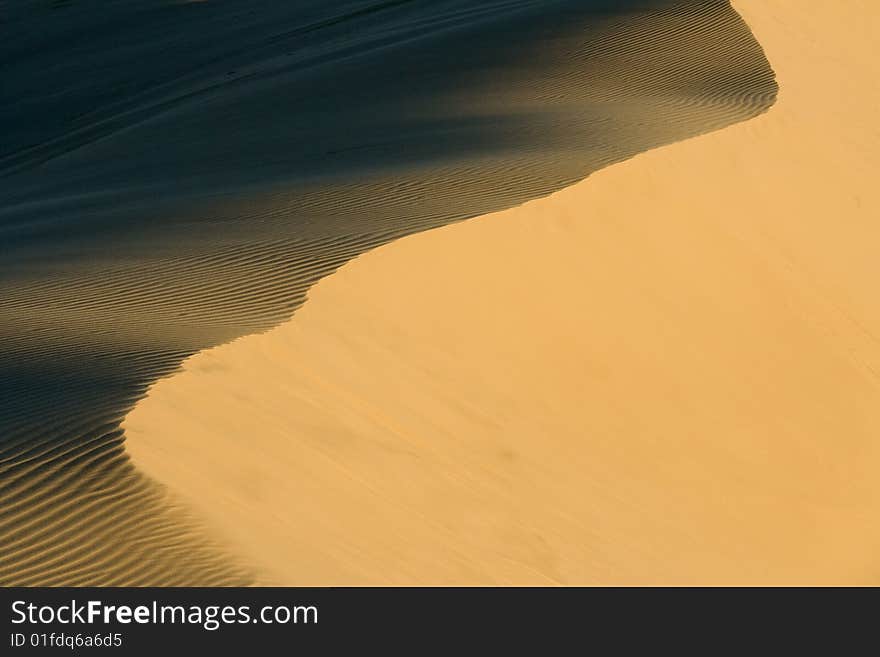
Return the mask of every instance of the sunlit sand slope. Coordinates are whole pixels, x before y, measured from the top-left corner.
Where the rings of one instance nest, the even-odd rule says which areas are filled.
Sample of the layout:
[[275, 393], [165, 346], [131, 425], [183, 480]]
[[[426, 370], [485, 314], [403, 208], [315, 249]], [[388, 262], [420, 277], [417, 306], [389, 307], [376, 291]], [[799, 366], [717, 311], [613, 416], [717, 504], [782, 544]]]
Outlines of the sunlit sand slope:
[[875, 179], [880, 166], [876, 41], [880, 9], [868, 1], [743, 0], [736, 3], [774, 64], [782, 90], [778, 107], [752, 122], [640, 156], [554, 196], [464, 224], [410, 237], [362, 256], [313, 288], [309, 301], [287, 325], [190, 358], [181, 373], [158, 383], [126, 420], [129, 449], [138, 467], [177, 492], [272, 579], [288, 583], [879, 583], [880, 571], [880, 304], [878, 300], [880, 225]]

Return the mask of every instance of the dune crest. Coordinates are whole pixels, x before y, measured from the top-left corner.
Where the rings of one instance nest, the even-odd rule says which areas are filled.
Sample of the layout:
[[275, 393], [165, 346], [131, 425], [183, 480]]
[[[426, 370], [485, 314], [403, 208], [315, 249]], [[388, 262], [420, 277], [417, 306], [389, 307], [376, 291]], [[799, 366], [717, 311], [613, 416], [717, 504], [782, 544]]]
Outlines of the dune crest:
[[876, 126], [878, 60], [871, 54], [880, 12], [873, 3], [812, 4], [809, 11], [793, 0], [736, 3], [771, 59], [783, 86], [779, 105], [768, 115], [708, 136], [640, 156], [543, 200], [457, 226], [410, 237], [360, 257], [313, 287], [308, 304], [285, 326], [193, 356], [180, 373], [157, 384], [126, 420], [129, 449], [137, 466], [182, 495], [274, 580], [289, 584], [438, 583], [877, 583], [880, 545], [880, 378], [880, 325], [877, 196], [871, 192], [880, 154]]

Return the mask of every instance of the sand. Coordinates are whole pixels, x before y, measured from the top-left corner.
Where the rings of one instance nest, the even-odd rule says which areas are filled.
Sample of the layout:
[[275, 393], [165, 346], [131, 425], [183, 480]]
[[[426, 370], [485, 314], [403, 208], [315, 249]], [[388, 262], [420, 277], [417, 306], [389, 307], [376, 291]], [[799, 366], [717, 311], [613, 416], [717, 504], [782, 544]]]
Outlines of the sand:
[[780, 81], [781, 97], [772, 112], [744, 124], [638, 156], [545, 199], [461, 224], [411, 236], [361, 256], [315, 286], [294, 318], [277, 329], [194, 355], [177, 375], [159, 381], [125, 421], [128, 450], [138, 468], [166, 486], [274, 584], [880, 584], [880, 337], [878, 200], [873, 188], [880, 161], [878, 74], [874, 38], [880, 31], [880, 9], [866, 1], [739, 0], [735, 3], [767, 53]]
[[777, 88], [772, 68], [750, 30], [726, 0], [437, 0], [426, 2], [359, 0], [236, 0], [194, 3], [130, 0], [123, 2], [5, 3], [0, 61], [8, 61], [0, 107], [0, 241], [0, 555], [0, 585], [239, 585], [254, 577], [190, 521], [184, 504], [169, 502], [170, 492], [131, 465], [120, 423], [153, 384], [198, 352], [289, 321], [313, 284], [361, 253], [411, 234], [520, 205], [545, 196], [639, 153], [753, 118], [774, 105]]

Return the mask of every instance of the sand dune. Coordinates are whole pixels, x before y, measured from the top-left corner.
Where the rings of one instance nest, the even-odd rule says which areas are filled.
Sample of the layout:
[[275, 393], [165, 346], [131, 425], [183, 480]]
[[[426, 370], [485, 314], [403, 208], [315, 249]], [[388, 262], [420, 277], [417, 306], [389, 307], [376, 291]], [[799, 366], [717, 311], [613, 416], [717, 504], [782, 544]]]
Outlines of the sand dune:
[[126, 420], [127, 444], [137, 466], [181, 495], [271, 580], [298, 584], [421, 583], [878, 583], [880, 543], [880, 307], [876, 296], [880, 209], [872, 187], [880, 161], [878, 61], [873, 52], [880, 12], [872, 2], [737, 1], [773, 64], [783, 89], [778, 107], [754, 121], [640, 156], [553, 196], [470, 222], [406, 238], [360, 257], [312, 288], [309, 302], [285, 326], [193, 356], [178, 375], [157, 383]]
[[119, 423], [150, 385], [192, 354], [289, 319], [311, 285], [362, 252], [402, 236], [514, 206], [568, 186], [593, 172], [646, 150], [752, 118], [773, 104], [777, 86], [759, 45], [726, 0], [527, 0], [400, 2], [321, 0], [172, 3], [163, 0], [135, 0], [123, 3], [5, 3], [0, 61], [6, 62], [0, 116], [5, 128], [0, 150], [0, 236], [4, 245], [0, 282], [0, 584], [237, 584], [253, 578], [200, 531], [161, 487], [131, 468]]

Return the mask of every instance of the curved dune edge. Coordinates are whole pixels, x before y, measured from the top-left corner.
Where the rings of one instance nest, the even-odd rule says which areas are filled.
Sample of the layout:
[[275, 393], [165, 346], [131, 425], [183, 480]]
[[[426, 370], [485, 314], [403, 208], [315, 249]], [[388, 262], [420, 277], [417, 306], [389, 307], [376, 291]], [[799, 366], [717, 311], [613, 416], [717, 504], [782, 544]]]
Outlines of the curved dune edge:
[[265, 573], [265, 581], [285, 584], [878, 583], [880, 543], [880, 324], [877, 198], [871, 194], [880, 156], [876, 123], [878, 62], [872, 51], [880, 10], [865, 1], [805, 7], [794, 0], [736, 1], [782, 80], [781, 100], [771, 114], [711, 135], [639, 156], [546, 199], [470, 222], [406, 238], [360, 257], [316, 285], [295, 319], [273, 330], [189, 358], [180, 374], [159, 382], [126, 419], [127, 446], [138, 468], [170, 487]]

